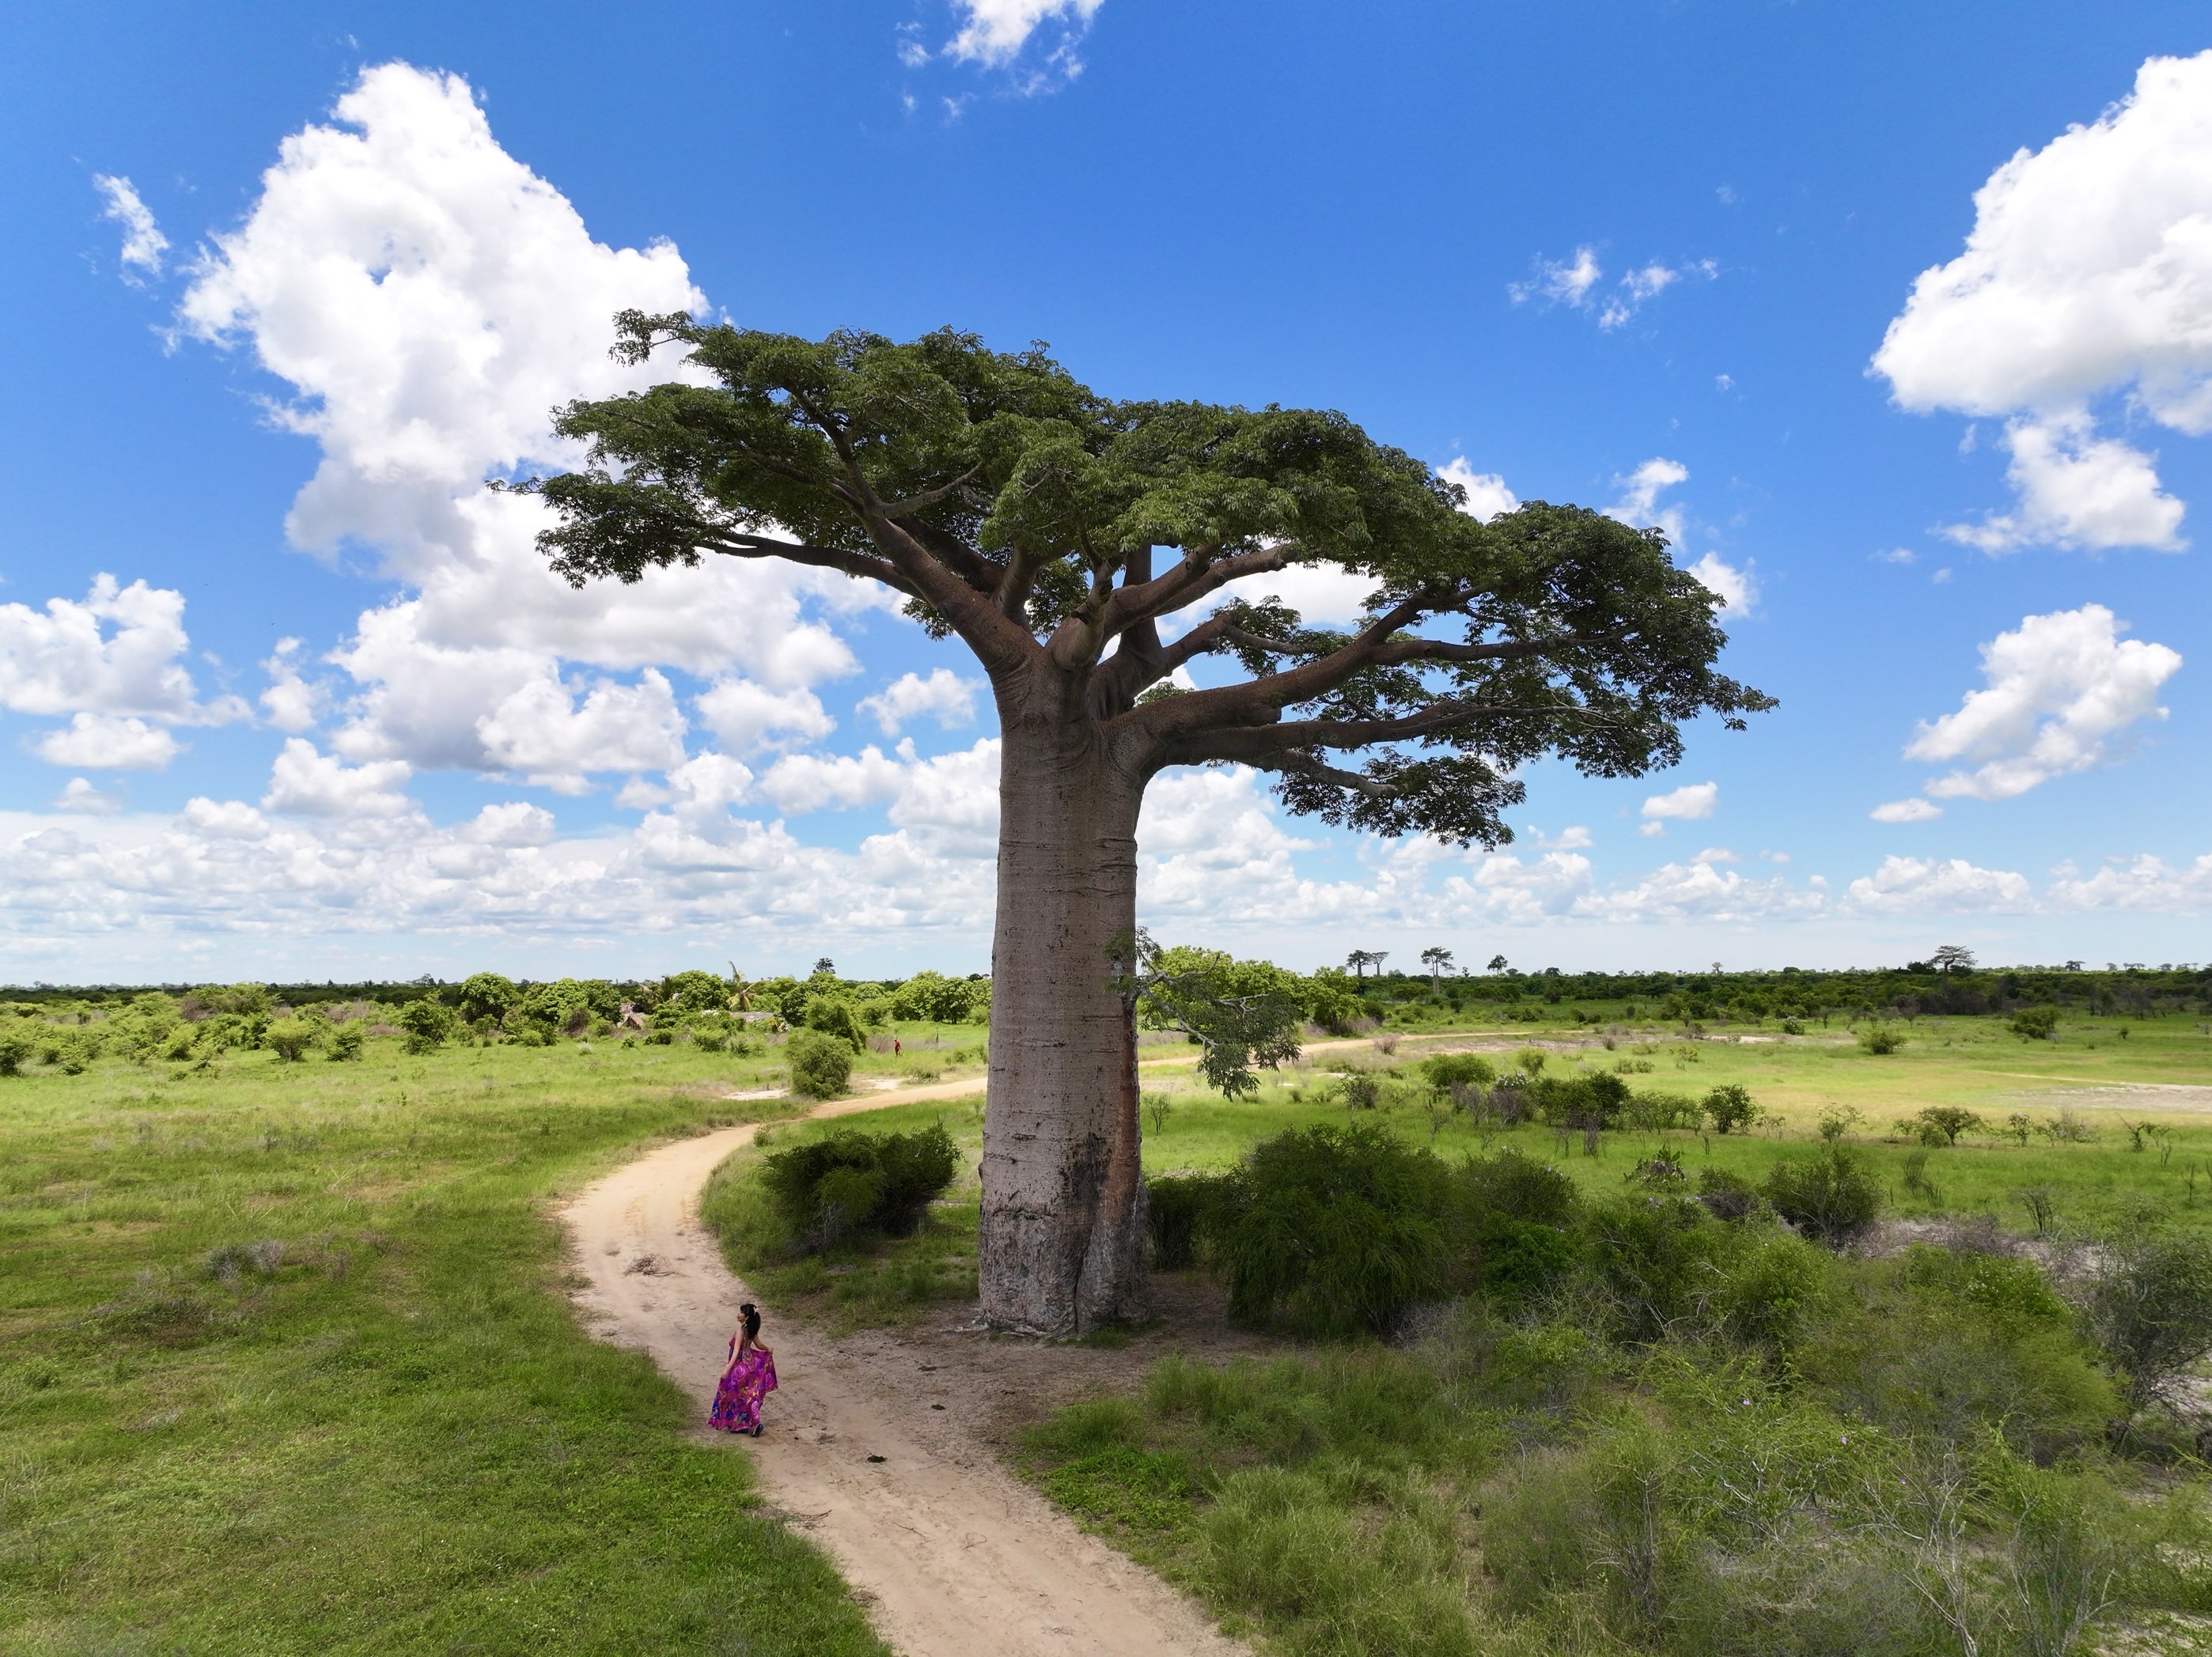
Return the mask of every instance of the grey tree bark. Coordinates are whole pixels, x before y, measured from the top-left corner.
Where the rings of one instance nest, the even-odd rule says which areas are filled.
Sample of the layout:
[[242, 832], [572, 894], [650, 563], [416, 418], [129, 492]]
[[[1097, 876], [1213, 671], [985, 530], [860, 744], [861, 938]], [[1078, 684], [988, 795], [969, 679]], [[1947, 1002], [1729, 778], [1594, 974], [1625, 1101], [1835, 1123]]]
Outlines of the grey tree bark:
[[1046, 672], [1000, 686], [1002, 754], [988, 1102], [986, 1114], [979, 1265], [982, 1319], [996, 1328], [1059, 1337], [1146, 1315], [1146, 1233], [1133, 1007], [1115, 985], [1114, 948], [1135, 931], [1136, 825], [1149, 768], [1116, 746], [1115, 726], [1029, 705], [1035, 695], [1056, 701]]

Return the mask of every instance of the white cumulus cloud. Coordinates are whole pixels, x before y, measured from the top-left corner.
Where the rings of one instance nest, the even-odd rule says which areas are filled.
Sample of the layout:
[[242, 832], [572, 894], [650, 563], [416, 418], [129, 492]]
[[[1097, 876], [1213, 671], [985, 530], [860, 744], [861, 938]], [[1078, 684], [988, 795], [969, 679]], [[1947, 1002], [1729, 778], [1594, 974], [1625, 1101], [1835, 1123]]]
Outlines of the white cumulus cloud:
[[1646, 798], [1641, 808], [1641, 816], [1647, 819], [1702, 820], [1711, 816], [1717, 805], [1718, 788], [1716, 781], [1682, 786], [1668, 792]]
[[1466, 493], [1463, 510], [1484, 523], [1516, 509], [1520, 503], [1517, 497], [1498, 473], [1477, 473], [1465, 457], [1456, 457], [1438, 470], [1438, 475], [1446, 481], [1457, 485]]
[[726, 750], [749, 754], [777, 735], [817, 742], [835, 731], [836, 722], [813, 692], [802, 687], [779, 691], [740, 677], [719, 679], [694, 701], [702, 722], [714, 732]]
[[135, 717], [78, 712], [67, 727], [48, 732], [35, 744], [34, 751], [48, 763], [73, 768], [161, 769], [183, 750], [170, 731]]
[[1923, 859], [1893, 855], [1887, 857], [1873, 875], [1853, 880], [1847, 889], [1847, 901], [1851, 907], [1869, 913], [1912, 916], [1937, 913], [2027, 910], [2033, 906], [2027, 878], [2019, 873], [1981, 868], [1960, 859]]
[[1887, 823], [1907, 823], [1924, 822], [1940, 818], [1942, 815], [1942, 808], [1926, 799], [1915, 798], [1885, 803], [1877, 805], [1869, 814], [1871, 820]]
[[392, 818], [416, 814], [418, 808], [400, 789], [411, 775], [411, 768], [404, 761], [380, 761], [353, 768], [320, 752], [303, 737], [289, 737], [273, 765], [270, 789], [260, 802], [263, 809], [282, 813], [338, 818]]
[[42, 612], [21, 603], [0, 604], [0, 706], [22, 713], [55, 715], [81, 712], [138, 716], [170, 723], [216, 723], [244, 717], [246, 710], [234, 697], [199, 703], [190, 673], [179, 662], [190, 642], [183, 624], [185, 600], [178, 591], [149, 587], [143, 580], [122, 587], [112, 575], [96, 575], [83, 601], [50, 598]]
[[975, 695], [984, 686], [981, 680], [963, 678], [944, 668], [936, 668], [926, 678], [910, 671], [881, 691], [858, 702], [856, 710], [872, 716], [886, 736], [898, 737], [904, 725], [927, 714], [945, 730], [973, 723], [975, 717]]
[[1936, 798], [2009, 798], [2057, 776], [2084, 771], [2107, 762], [2128, 726], [2166, 715], [2156, 699], [2160, 687], [2183, 664], [2179, 653], [2162, 645], [2118, 638], [2123, 627], [2106, 607], [2091, 603], [2075, 610], [2029, 616], [1981, 649], [1986, 688], [1968, 693], [1959, 710], [1922, 725], [1905, 752], [1907, 758], [1936, 763], [1964, 762], [1974, 768], [1955, 769], [1929, 783], [1926, 792]]
[[1716, 553], [1708, 552], [1688, 567], [1688, 572], [1723, 601], [1718, 613], [1723, 618], [1747, 616], [1753, 612], [1758, 600], [1759, 586], [1749, 563], [1741, 567], [1730, 564]]
[[2148, 418], [2184, 434], [2212, 432], [2212, 51], [2189, 58], [2151, 58], [2140, 67], [2132, 94], [2090, 124], [2075, 125], [2038, 151], [2019, 150], [1975, 193], [1976, 222], [1960, 257], [1922, 273], [1872, 361], [1903, 408], [2002, 418], [2020, 509], [1959, 530], [1960, 537], [1994, 551], [2029, 541], [2087, 547], [2179, 547], [2182, 504], [2160, 490], [2152, 457], [2119, 439], [2096, 436], [2092, 410], [2098, 399], [2119, 391]]
[[[182, 331], [224, 347], [243, 347], [294, 392], [274, 417], [318, 442], [322, 460], [286, 520], [294, 543], [320, 553], [361, 546], [410, 592], [362, 615], [356, 635], [331, 656], [356, 682], [337, 745], [351, 756], [559, 776], [681, 761], [668, 750], [666, 716], [645, 744], [590, 744], [592, 705], [661, 696], [645, 671], [671, 666], [709, 678], [740, 671], [778, 691], [799, 689], [857, 668], [848, 647], [802, 607], [890, 605], [890, 596], [796, 567], [724, 559], [578, 592], [550, 574], [534, 538], [550, 519], [541, 501], [489, 491], [485, 478], [527, 464], [569, 464], [579, 457], [550, 431], [549, 410], [574, 398], [603, 397], [679, 373], [672, 365], [619, 366], [607, 357], [616, 310], [706, 310], [675, 247], [613, 248], [594, 240], [566, 197], [503, 151], [461, 79], [392, 63], [367, 70], [325, 124], [287, 138], [243, 224], [216, 238], [179, 308]], [[576, 707], [564, 663], [641, 676], [623, 687], [596, 680]], [[272, 684], [271, 719], [306, 717], [298, 692]]]
[[123, 801], [115, 795], [102, 792], [87, 779], [80, 776], [70, 779], [53, 801], [54, 809], [68, 813], [91, 815], [109, 815], [123, 809]]

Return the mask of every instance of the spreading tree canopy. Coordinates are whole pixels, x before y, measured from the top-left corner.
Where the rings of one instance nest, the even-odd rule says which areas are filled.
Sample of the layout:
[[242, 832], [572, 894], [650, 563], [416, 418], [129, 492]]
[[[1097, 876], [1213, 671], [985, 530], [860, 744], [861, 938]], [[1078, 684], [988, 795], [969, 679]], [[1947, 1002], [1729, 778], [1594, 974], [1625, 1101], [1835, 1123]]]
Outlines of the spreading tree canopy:
[[[1287, 808], [1353, 828], [1498, 845], [1528, 762], [1556, 754], [1593, 776], [1635, 776], [1680, 758], [1684, 721], [1711, 713], [1732, 727], [1770, 699], [1718, 672], [1717, 598], [1671, 560], [1664, 537], [1580, 507], [1532, 502], [1486, 524], [1469, 515], [1460, 488], [1335, 412], [1103, 398], [1036, 347], [1006, 354], [948, 328], [906, 343], [854, 331], [814, 340], [629, 312], [617, 318], [617, 356], [638, 364], [673, 346], [683, 375], [642, 392], [568, 406], [557, 428], [590, 446], [582, 470], [527, 483], [557, 513], [541, 541], [556, 569], [576, 585], [720, 556], [781, 559], [884, 583], [931, 634], [965, 644], [991, 677], [1002, 731], [1001, 821], [981, 1269], [986, 1314], [1003, 1325], [1060, 1332], [1142, 1309], [1142, 1210], [1127, 940], [1134, 937], [1135, 831], [1146, 784], [1169, 766], [1236, 762], [1269, 774]], [[1225, 595], [1231, 582], [1303, 566], [1336, 568], [1374, 583], [1368, 613], [1347, 628], [1314, 625], [1275, 598]]]

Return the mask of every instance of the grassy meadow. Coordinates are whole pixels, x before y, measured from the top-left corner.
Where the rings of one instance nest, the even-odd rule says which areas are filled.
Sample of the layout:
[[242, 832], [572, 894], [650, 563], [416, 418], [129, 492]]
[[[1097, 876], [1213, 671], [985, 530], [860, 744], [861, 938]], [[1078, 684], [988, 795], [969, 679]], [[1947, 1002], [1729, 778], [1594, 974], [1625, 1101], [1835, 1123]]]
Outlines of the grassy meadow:
[[377, 1036], [360, 1063], [229, 1052], [205, 1071], [104, 1058], [76, 1076], [32, 1067], [0, 1085], [0, 1648], [12, 1653], [876, 1652], [863, 1616], [823, 1557], [758, 1511], [743, 1452], [686, 1435], [693, 1409], [645, 1358], [588, 1340], [567, 1305], [551, 1201], [653, 1141], [786, 1107], [721, 1097], [773, 1083], [773, 1066], [672, 1046], [449, 1047], [421, 1057]]
[[[759, 1510], [743, 1451], [690, 1435], [690, 1405], [642, 1358], [586, 1339], [566, 1303], [556, 1200], [662, 1138], [748, 1119], [773, 1124], [709, 1186], [707, 1213], [771, 1307], [842, 1326], [905, 1321], [973, 1296], [980, 1102], [897, 1105], [838, 1124], [790, 1122], [778, 1044], [629, 1038], [451, 1043], [421, 1054], [379, 1033], [356, 1063], [239, 1047], [134, 1060], [112, 1050], [70, 1065], [32, 1057], [0, 1089], [0, 1648], [32, 1654], [586, 1651], [875, 1652], [864, 1618], [824, 1559]], [[1608, 1336], [1594, 1313], [1466, 1305], [1407, 1343], [1285, 1345], [1279, 1362], [1203, 1372], [1167, 1349], [1143, 1395], [1085, 1405], [1037, 1434], [1029, 1470], [1056, 1499], [1278, 1650], [1306, 1654], [1695, 1649], [1679, 1588], [1620, 1611], [1587, 1557], [1506, 1553], [1480, 1515], [1511, 1513], [1528, 1535], [1568, 1536], [1575, 1489], [1644, 1489], [1709, 1507], [1760, 1454], [1730, 1411], [1753, 1411], [1774, 1444], [1849, 1432], [1872, 1460], [1820, 1464], [1789, 1500], [1836, 1504], [1892, 1451], [1765, 1356], [1692, 1354]], [[1451, 1160], [1516, 1149], [1607, 1199], [1651, 1156], [1760, 1178], [1776, 1161], [1808, 1153], [1826, 1114], [1876, 1170], [1895, 1217], [1979, 1217], [2059, 1238], [2105, 1234], [2146, 1209], [2190, 1229], [2211, 1215], [2212, 1035], [2191, 1017], [2068, 1017], [2053, 1041], [2021, 1040], [2001, 1017], [1919, 1017], [1896, 1053], [1870, 1054], [1843, 1017], [1782, 1035], [1774, 1020], [1661, 1023], [1618, 1006], [1506, 1023], [1407, 1008], [1370, 1039], [1322, 1040], [1242, 1101], [1204, 1091], [1180, 1037], [1144, 1042], [1145, 1163], [1156, 1176], [1229, 1168], [1282, 1130], [1361, 1119]], [[755, 1178], [762, 1156], [847, 1126], [906, 1132], [935, 1125], [952, 1136], [956, 1177], [915, 1237], [799, 1258], [779, 1247]], [[1638, 1091], [1687, 1097], [1741, 1083], [1765, 1114], [1747, 1131], [1620, 1128], [1589, 1138], [1440, 1108], [1418, 1074], [1425, 1054], [1474, 1046], [1505, 1071], [1540, 1051], [1546, 1076], [1613, 1069]], [[2082, 1478], [2119, 1504], [2106, 1538], [2146, 1524], [2180, 1537], [2198, 1521], [2185, 1444], [2112, 1472], [2079, 1423], [2110, 1403], [2094, 1374], [2055, 1356], [2051, 1437], [1962, 1446], [1983, 1479]], [[1853, 1650], [1851, 1630], [1922, 1581], [1864, 1557], [1860, 1603], [1790, 1575], [1788, 1547], [1835, 1550], [1774, 1510], [1765, 1552], [1736, 1538], [1723, 1563], [1817, 1610], [1779, 1650]], [[853, 1088], [981, 1077], [981, 1028], [910, 1023], [872, 1029]], [[1935, 1104], [1974, 1110], [1984, 1126], [1931, 1150], [1894, 1124]], [[1907, 1292], [1871, 1265], [1844, 1285], [1868, 1308]], [[1346, 1097], [1364, 1078], [1378, 1108], [1353, 1113]], [[1982, 1650], [2029, 1649], [1992, 1624]], [[1706, 1545], [1654, 1531], [1660, 1552]]]

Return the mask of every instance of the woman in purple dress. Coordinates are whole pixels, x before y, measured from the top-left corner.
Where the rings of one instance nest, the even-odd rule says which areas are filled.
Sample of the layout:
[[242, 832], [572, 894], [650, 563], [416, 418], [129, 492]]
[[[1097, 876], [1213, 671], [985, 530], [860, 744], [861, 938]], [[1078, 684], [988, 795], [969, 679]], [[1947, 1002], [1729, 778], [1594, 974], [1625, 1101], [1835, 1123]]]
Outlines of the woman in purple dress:
[[765, 1395], [778, 1386], [772, 1350], [758, 1343], [762, 1317], [754, 1303], [741, 1304], [742, 1330], [730, 1340], [730, 1361], [719, 1382], [710, 1418], [713, 1428], [759, 1437], [763, 1430], [761, 1413]]

